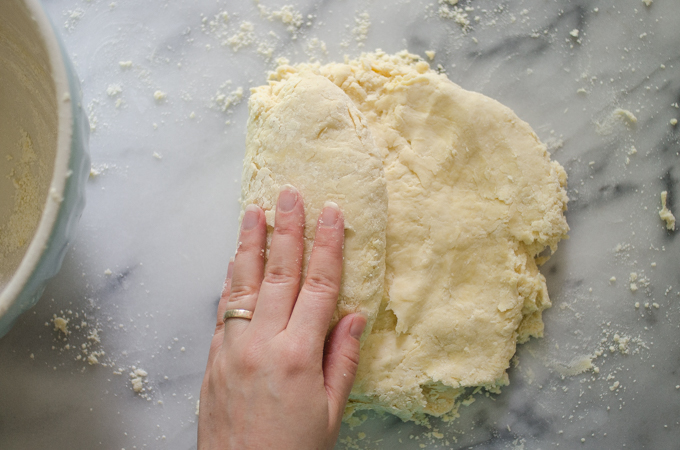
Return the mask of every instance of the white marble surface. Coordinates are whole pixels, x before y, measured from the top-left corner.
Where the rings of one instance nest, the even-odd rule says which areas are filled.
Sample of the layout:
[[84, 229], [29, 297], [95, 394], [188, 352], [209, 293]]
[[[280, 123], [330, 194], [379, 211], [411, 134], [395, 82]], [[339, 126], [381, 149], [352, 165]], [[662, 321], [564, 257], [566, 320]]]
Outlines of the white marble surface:
[[[453, 19], [439, 18], [437, 0], [391, 1], [290, 1], [306, 20], [294, 41], [283, 24], [260, 17], [253, 1], [181, 0], [45, 0], [46, 9], [60, 29], [81, 77], [85, 104], [95, 128], [91, 137], [91, 157], [99, 175], [89, 181], [87, 204], [76, 239], [57, 278], [51, 282], [42, 299], [0, 342], [0, 447], [4, 449], [195, 449], [195, 408], [212, 330], [217, 299], [236, 238], [239, 184], [247, 108], [245, 100], [223, 112], [214, 106], [215, 93], [262, 84], [273, 63], [257, 53], [259, 42], [273, 44], [273, 57], [285, 56], [296, 62], [309, 60], [308, 46], [316, 36], [327, 44], [328, 54], [312, 53], [327, 62], [378, 47], [390, 52], [405, 49], [422, 55], [431, 48], [453, 82], [498, 99], [531, 124], [569, 174], [571, 237], [543, 268], [555, 307], [545, 313], [546, 337], [520, 347], [517, 367], [510, 370], [511, 385], [490, 399], [481, 395], [450, 424], [431, 421], [444, 438], [428, 437], [426, 429], [388, 417], [372, 417], [358, 429], [343, 428], [341, 437], [355, 439], [364, 432], [359, 448], [492, 448], [677, 449], [680, 441], [680, 317], [680, 244], [677, 233], [667, 232], [658, 216], [660, 191], [669, 190], [671, 208], [680, 213], [680, 147], [678, 132], [668, 121], [680, 117], [680, 12], [678, 0], [656, 0], [648, 7], [639, 0], [523, 1], [460, 0], [472, 22], [466, 34]], [[559, 374], [576, 358], [596, 352], [606, 338], [604, 354], [593, 361], [600, 371], [564, 377]], [[256, 42], [236, 52], [220, 43], [235, 33], [243, 20], [253, 21]], [[133, 365], [148, 371], [146, 399], [132, 392], [128, 374]], [[368, 12], [371, 23], [363, 48], [352, 33], [357, 14]], [[64, 311], [73, 332], [64, 341], [47, 321]], [[211, 31], [202, 30], [202, 21], [226, 9], [230, 21]], [[92, 366], [77, 358], [85, 341], [106, 365]], [[616, 334], [632, 337], [628, 354], [609, 350]], [[615, 108], [629, 109], [637, 118], [637, 125], [610, 118]], [[102, 344], [87, 341], [88, 330], [98, 326]], [[629, 273], [639, 274], [637, 293], [629, 290]], [[284, 2], [262, 0], [262, 4], [277, 10]], [[168, 94], [163, 102], [153, 100], [156, 89]], [[123, 90], [112, 98], [106, 92], [114, 84]], [[122, 69], [118, 62], [130, 60], [133, 67]], [[84, 316], [88, 326], [75, 329]]]

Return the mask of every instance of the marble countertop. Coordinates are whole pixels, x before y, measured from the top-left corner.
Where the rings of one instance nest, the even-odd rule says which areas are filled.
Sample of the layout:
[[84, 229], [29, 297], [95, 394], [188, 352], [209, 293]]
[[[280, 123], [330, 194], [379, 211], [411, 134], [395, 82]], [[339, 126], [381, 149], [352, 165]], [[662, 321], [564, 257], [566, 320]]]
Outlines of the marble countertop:
[[[569, 174], [569, 238], [542, 269], [555, 307], [545, 312], [546, 337], [518, 347], [517, 365], [509, 369], [511, 384], [499, 395], [479, 396], [450, 424], [432, 419], [431, 430], [390, 417], [373, 416], [356, 429], [343, 428], [338, 448], [392, 449], [449, 448], [625, 448], [672, 449], [680, 442], [680, 233], [667, 231], [658, 215], [661, 191], [668, 190], [670, 207], [680, 214], [680, 127], [669, 122], [680, 117], [680, 11], [676, 0], [579, 0], [461, 0], [456, 7], [433, 0], [377, 1], [260, 0], [269, 12], [260, 15], [256, 2], [213, 0], [44, 0], [45, 7], [59, 29], [82, 80], [83, 101], [92, 125], [91, 150], [94, 176], [89, 180], [86, 210], [60, 273], [49, 285], [38, 305], [23, 316], [0, 342], [0, 449], [195, 449], [196, 405], [220, 290], [236, 241], [241, 164], [244, 148], [248, 88], [262, 83], [280, 55], [298, 63], [313, 58], [325, 63], [370, 50], [436, 52], [433, 63], [464, 88], [480, 92], [505, 103], [530, 124]], [[302, 15], [299, 29], [272, 13], [288, 3]], [[129, 373], [139, 367], [147, 373], [142, 394], [133, 392]], [[50, 321], [55, 315], [68, 318], [71, 334], [64, 338]], [[618, 108], [634, 114], [635, 123], [617, 113]], [[93, 353], [101, 364], [91, 365], [85, 359]], [[637, 273], [636, 291], [631, 290], [631, 273]], [[590, 354], [594, 367], [583, 373]]]

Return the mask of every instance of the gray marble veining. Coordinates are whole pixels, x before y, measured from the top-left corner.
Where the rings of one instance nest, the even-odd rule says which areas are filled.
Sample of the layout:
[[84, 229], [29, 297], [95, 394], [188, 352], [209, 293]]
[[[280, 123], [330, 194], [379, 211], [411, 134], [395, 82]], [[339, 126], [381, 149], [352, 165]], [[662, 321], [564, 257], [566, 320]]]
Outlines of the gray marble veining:
[[[235, 249], [241, 168], [247, 107], [245, 99], [223, 110], [219, 95], [261, 84], [279, 55], [298, 63], [315, 57], [323, 63], [377, 48], [390, 52], [436, 50], [433, 66], [465, 88], [491, 96], [510, 107], [531, 125], [569, 175], [569, 238], [543, 267], [554, 306], [545, 313], [546, 337], [518, 347], [517, 365], [509, 370], [511, 383], [500, 395], [478, 396], [451, 424], [432, 420], [436, 432], [389, 417], [372, 416], [356, 429], [343, 428], [338, 448], [486, 448], [677, 449], [680, 445], [680, 247], [676, 232], [667, 232], [658, 216], [660, 191], [669, 191], [669, 208], [680, 213], [680, 127], [669, 124], [672, 118], [680, 119], [680, 9], [677, 0], [656, 0], [648, 6], [639, 0], [522, 1], [461, 0], [457, 6], [470, 22], [466, 27], [438, 13], [455, 7], [435, 1], [260, 1], [272, 11], [287, 3], [303, 13], [303, 26], [291, 34], [282, 23], [259, 16], [255, 2], [204, 0], [126, 2], [122, 0], [45, 0], [45, 8], [60, 29], [82, 80], [84, 103], [93, 126], [91, 142], [93, 168], [99, 173], [89, 181], [88, 202], [77, 237], [57, 278], [52, 281], [40, 302], [0, 342], [0, 449], [195, 448], [195, 407], [214, 321], [214, 312], [229, 258]], [[222, 43], [235, 34], [244, 20], [254, 24], [253, 41], [237, 51]], [[132, 392], [129, 374], [133, 365], [148, 371], [146, 399]], [[63, 341], [49, 322], [53, 314], [69, 316], [72, 334]], [[593, 363], [598, 369], [570, 376], [574, 362], [603, 348]], [[107, 365], [90, 365], [81, 358], [83, 342]], [[365, 42], [356, 28], [363, 12], [371, 18]], [[100, 327], [101, 344], [86, 338], [93, 326]], [[618, 108], [632, 112], [634, 124], [614, 114]], [[629, 289], [632, 272], [637, 273], [636, 292]], [[223, 10], [230, 14], [226, 23], [214, 17]], [[158, 89], [168, 95], [164, 101], [153, 100]], [[119, 61], [132, 61], [132, 68], [120, 67]], [[326, 43], [325, 54], [314, 37]]]

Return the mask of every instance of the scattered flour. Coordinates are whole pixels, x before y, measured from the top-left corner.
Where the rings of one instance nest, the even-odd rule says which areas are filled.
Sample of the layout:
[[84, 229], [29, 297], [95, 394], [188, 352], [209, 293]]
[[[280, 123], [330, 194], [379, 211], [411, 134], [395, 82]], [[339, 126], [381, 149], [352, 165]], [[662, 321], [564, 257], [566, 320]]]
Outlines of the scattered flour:
[[230, 46], [234, 52], [239, 50], [252, 44], [255, 40], [254, 27], [253, 23], [248, 21], [242, 21], [239, 27], [239, 31], [235, 34], [230, 37], [226, 40], [226, 44]]
[[439, 17], [446, 19], [451, 19], [460, 26], [464, 33], [468, 33], [470, 26], [470, 20], [466, 11], [459, 7], [453, 5], [457, 5], [458, 1], [456, 0], [439, 0], [440, 6], [438, 12]]
[[122, 86], [119, 84], [112, 84], [107, 87], [107, 88], [106, 92], [109, 97], [115, 97], [121, 94], [122, 92]]
[[85, 11], [81, 8], [77, 8], [73, 10], [68, 10], [63, 13], [66, 18], [64, 25], [65, 29], [70, 32], [74, 31], [77, 24], [78, 24], [85, 14]]
[[310, 57], [310, 61], [314, 61], [328, 54], [327, 46], [325, 42], [315, 37], [307, 41], [307, 44], [305, 49], [305, 53]]
[[371, 21], [370, 16], [368, 12], [362, 12], [355, 17], [355, 26], [352, 30], [352, 34], [358, 44], [358, 47], [363, 47], [367, 38], [369, 30], [371, 25]]
[[222, 45], [228, 45], [226, 40], [228, 36], [228, 32], [229, 14], [225, 11], [220, 11], [211, 20], [206, 17], [202, 17], [201, 24], [201, 30], [205, 33], [219, 40], [222, 40]]
[[262, 17], [272, 21], [276, 20], [281, 22], [285, 25], [287, 25], [287, 29], [293, 36], [294, 40], [297, 32], [303, 24], [303, 18], [301, 13], [294, 9], [293, 5], [283, 5], [280, 10], [276, 10], [272, 11], [260, 3], [256, 0], [258, 9], [261, 16]]
[[218, 109], [224, 112], [228, 111], [230, 107], [239, 104], [242, 100], [244, 95], [244, 91], [243, 87], [239, 87], [233, 90], [229, 91], [228, 90], [232, 83], [230, 79], [220, 86], [214, 97], [211, 99], [214, 106]]

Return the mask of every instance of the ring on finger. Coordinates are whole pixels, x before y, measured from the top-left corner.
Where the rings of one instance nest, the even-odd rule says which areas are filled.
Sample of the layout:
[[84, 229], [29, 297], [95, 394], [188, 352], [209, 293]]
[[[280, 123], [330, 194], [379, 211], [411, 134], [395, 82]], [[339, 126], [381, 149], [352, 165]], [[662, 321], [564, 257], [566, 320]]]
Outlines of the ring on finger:
[[230, 309], [224, 312], [223, 321], [225, 324], [227, 320], [231, 318], [240, 318], [244, 319], [251, 320], [253, 316], [253, 312], [249, 310], [245, 309]]

